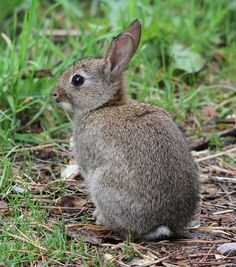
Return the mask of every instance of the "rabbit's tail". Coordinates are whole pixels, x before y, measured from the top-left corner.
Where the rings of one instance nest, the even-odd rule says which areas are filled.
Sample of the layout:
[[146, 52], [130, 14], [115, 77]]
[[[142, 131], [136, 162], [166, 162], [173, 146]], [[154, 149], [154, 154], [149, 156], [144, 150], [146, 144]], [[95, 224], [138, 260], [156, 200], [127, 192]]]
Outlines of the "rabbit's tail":
[[145, 235], [144, 236], [143, 238], [148, 241], [148, 240], [163, 239], [169, 239], [173, 234], [169, 228], [169, 227], [165, 225], [160, 225], [162, 226], [159, 226], [153, 230], [152, 230]]

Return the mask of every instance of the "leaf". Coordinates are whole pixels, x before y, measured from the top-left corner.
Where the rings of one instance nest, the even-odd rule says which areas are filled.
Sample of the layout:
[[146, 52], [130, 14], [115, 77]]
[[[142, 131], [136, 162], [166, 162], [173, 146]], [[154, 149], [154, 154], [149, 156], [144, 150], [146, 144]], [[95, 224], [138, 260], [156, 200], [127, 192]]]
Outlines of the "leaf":
[[95, 233], [91, 233], [91, 232], [87, 230], [82, 228], [80, 229], [72, 229], [68, 228], [66, 232], [68, 236], [81, 241], [81, 237], [83, 240], [83, 242], [85, 242], [89, 243], [93, 245], [102, 245], [102, 239]]
[[77, 212], [78, 210], [82, 210], [85, 206], [90, 205], [93, 203], [89, 200], [83, 199], [78, 196], [63, 196], [65, 197], [62, 197], [56, 202], [56, 206], [50, 210], [50, 213], [55, 214], [61, 214], [62, 212], [71, 213]]
[[180, 267], [180, 265], [176, 265], [165, 262], [162, 262], [162, 264], [166, 267]]
[[215, 107], [210, 105], [206, 105], [208, 106], [203, 107], [202, 112], [202, 116], [203, 116], [205, 120], [210, 120], [214, 119], [218, 116], [217, 111]]
[[213, 185], [209, 184], [205, 184], [203, 188], [203, 192], [201, 193], [206, 194], [206, 198], [209, 199], [215, 199], [218, 193], [218, 188], [217, 188]]
[[0, 11], [1, 9], [0, 16], [0, 20], [1, 20], [8, 14], [14, 11], [18, 5], [19, 5], [24, 1], [20, 0], [12, 0], [8, 2], [1, 1], [0, 6]]
[[14, 140], [22, 142], [25, 142], [35, 144], [40, 144], [46, 141], [47, 141], [46, 135], [45, 137], [43, 134], [39, 134], [29, 133], [30, 134], [24, 133], [15, 133], [14, 136]]
[[217, 250], [220, 254], [229, 256], [231, 257], [236, 256], [236, 242], [231, 242], [233, 243], [227, 243], [220, 245], [217, 249]]
[[153, 265], [153, 261], [155, 263], [153, 260], [145, 259], [135, 259], [130, 262], [128, 263], [132, 266], [149, 266]]
[[62, 207], [74, 207], [80, 209], [81, 209], [88, 204], [92, 202], [85, 199], [83, 199], [78, 196], [65, 196], [61, 198], [60, 199], [57, 203], [57, 206]]
[[224, 257], [226, 256], [223, 256], [219, 254], [215, 254], [215, 259], [218, 260], [226, 258]]
[[[149, 259], [135, 259], [131, 262], [130, 263], [131, 266], [141, 266], [143, 267], [156, 266], [157, 263], [162, 263], [164, 266], [164, 262], [163, 261], [169, 257], [162, 257], [164, 258], [160, 258], [152, 261]], [[174, 266], [173, 264], [173, 267], [180, 267], [178, 266]], [[172, 267], [170, 266], [169, 266], [167, 267]]]
[[71, 1], [61, 0], [59, 1], [62, 6], [63, 6], [63, 9], [67, 11], [69, 15], [70, 14], [73, 15], [78, 18], [82, 18], [84, 15], [82, 11], [81, 10], [80, 6], [78, 5], [79, 3], [79, 1]]
[[114, 256], [112, 254], [106, 253], [105, 252], [104, 257], [105, 261], [110, 261], [114, 260]]
[[105, 12], [108, 12], [109, 16], [109, 22], [111, 27], [114, 28], [118, 26], [119, 25], [120, 15], [124, 13], [122, 12], [128, 12], [129, 10], [129, 1], [124, 0], [116, 1], [104, 0], [105, 5], [103, 5], [103, 8]]
[[0, 199], [0, 212], [3, 212], [7, 210], [8, 209], [8, 205], [5, 201]]
[[173, 44], [170, 48], [170, 54], [173, 59], [173, 61], [175, 69], [176, 69], [182, 70], [188, 73], [192, 73], [200, 71], [203, 67], [205, 63], [205, 60], [197, 52], [193, 51], [189, 48], [188, 48], [181, 44]]
[[65, 179], [74, 179], [78, 177], [79, 175], [78, 165], [76, 164], [69, 164], [71, 165], [67, 165], [64, 169], [62, 169], [61, 173], [61, 177]]
[[26, 193], [29, 191], [27, 189], [17, 185], [14, 185], [13, 187], [14, 191], [20, 194]]

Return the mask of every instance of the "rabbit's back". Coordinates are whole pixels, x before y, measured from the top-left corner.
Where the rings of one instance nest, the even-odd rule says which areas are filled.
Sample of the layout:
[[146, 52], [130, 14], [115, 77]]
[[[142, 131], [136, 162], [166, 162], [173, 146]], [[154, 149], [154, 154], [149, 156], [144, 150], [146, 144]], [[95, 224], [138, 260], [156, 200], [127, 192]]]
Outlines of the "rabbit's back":
[[[198, 197], [198, 173], [197, 168], [189, 152], [184, 139], [179, 129], [173, 122], [166, 111], [158, 107], [146, 104], [134, 104], [114, 107], [105, 107], [92, 112], [77, 124], [74, 132], [75, 146], [76, 153], [79, 165], [90, 185], [91, 193], [94, 194], [98, 185], [115, 188], [115, 190], [127, 192], [131, 201], [139, 201], [140, 209], [147, 213], [142, 217], [146, 220], [141, 222], [150, 228], [150, 224], [167, 224], [171, 227], [173, 231], [177, 231], [190, 220], [195, 210]], [[96, 177], [94, 182], [90, 177]], [[98, 175], [93, 175], [96, 171]]]
[[[77, 154], [83, 154], [79, 149], [88, 149], [87, 153], [105, 160], [110, 159], [110, 162], [116, 160], [120, 162], [130, 163], [129, 168], [134, 168], [143, 172], [147, 168], [137, 168], [143, 163], [150, 168], [157, 169], [158, 173], [166, 164], [170, 165], [174, 164], [173, 168], [177, 168], [178, 164], [186, 168], [193, 163], [185, 141], [179, 129], [170, 117], [166, 111], [158, 107], [147, 104], [131, 104], [114, 107], [107, 107], [96, 110], [88, 114], [81, 120], [77, 123], [75, 123], [74, 138], [78, 146], [77, 150]], [[83, 165], [86, 170], [86, 160]], [[111, 155], [115, 158], [110, 157]]]

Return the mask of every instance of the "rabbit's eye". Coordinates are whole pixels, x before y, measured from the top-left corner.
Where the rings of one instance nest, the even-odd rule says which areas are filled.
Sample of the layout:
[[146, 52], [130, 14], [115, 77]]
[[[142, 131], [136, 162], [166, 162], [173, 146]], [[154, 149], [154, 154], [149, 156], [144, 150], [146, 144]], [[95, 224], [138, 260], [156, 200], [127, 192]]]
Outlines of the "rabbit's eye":
[[84, 82], [84, 77], [80, 76], [82, 75], [77, 74], [73, 76], [71, 83], [75, 86], [79, 86], [83, 84]]

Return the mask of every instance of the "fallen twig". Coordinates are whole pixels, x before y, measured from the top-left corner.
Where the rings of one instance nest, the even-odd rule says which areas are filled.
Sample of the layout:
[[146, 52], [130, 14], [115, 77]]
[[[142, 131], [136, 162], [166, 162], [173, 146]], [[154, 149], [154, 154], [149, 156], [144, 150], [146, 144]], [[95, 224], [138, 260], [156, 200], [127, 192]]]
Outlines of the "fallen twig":
[[177, 241], [165, 243], [165, 245], [176, 245], [176, 243], [207, 243], [212, 244], [225, 243], [229, 243], [233, 241], [229, 240], [211, 240], [195, 239], [182, 239], [178, 240], [175, 240]]
[[[236, 231], [236, 227], [219, 226], [218, 226], [211, 226], [207, 227], [198, 227], [197, 230], [202, 231], [206, 231], [219, 230], [232, 231]], [[187, 229], [195, 229], [194, 227], [190, 227]]]
[[223, 177], [217, 176], [211, 176], [210, 178], [215, 181], [221, 182], [225, 182], [236, 183], [236, 178]]
[[236, 151], [236, 147], [235, 147], [233, 148], [232, 148], [228, 150], [224, 151], [211, 155], [201, 158], [195, 160], [196, 162], [200, 162], [211, 159], [225, 155], [226, 155], [228, 154]]
[[[210, 137], [205, 137], [194, 143], [190, 144], [190, 149], [193, 150], [202, 150], [208, 148], [210, 141]], [[234, 127], [229, 129], [228, 129], [219, 133], [216, 133], [215, 136], [218, 137], [227, 137], [231, 136], [232, 137], [236, 137], [236, 127]]]
[[85, 228], [92, 231], [96, 232], [107, 233], [111, 232], [112, 231], [102, 226], [98, 225], [83, 223], [79, 223], [77, 224], [69, 224], [68, 223], [67, 228]]
[[23, 73], [21, 76], [22, 79], [26, 79], [30, 77], [37, 78], [52, 77], [53, 77], [53, 74], [51, 70], [49, 69], [40, 69], [38, 70], [34, 70]]
[[212, 169], [222, 173], [224, 173], [232, 175], [236, 175], [236, 170], [230, 170], [223, 168], [222, 168], [218, 166], [212, 165], [208, 166]]

